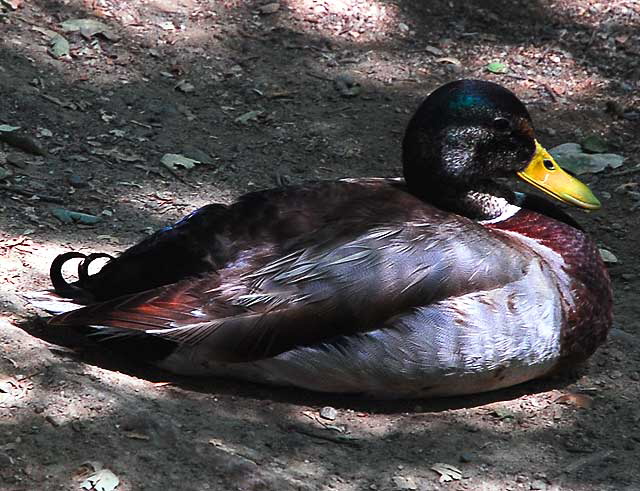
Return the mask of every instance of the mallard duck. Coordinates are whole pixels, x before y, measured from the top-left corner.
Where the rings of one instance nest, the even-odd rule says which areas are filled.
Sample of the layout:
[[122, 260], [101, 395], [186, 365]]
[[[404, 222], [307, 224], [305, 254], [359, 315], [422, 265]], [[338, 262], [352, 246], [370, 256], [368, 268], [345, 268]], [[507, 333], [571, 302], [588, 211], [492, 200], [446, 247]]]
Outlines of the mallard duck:
[[[611, 325], [612, 296], [610, 281], [594, 243], [568, 214], [544, 198], [512, 192], [499, 178], [517, 176], [561, 202], [592, 211], [601, 206], [588, 187], [562, 170], [535, 138], [532, 121], [523, 103], [509, 90], [488, 81], [460, 80], [439, 87], [424, 100], [408, 124], [402, 144], [403, 178], [347, 179], [247, 193], [231, 205], [211, 204], [197, 210], [175, 224], [162, 229], [108, 262], [95, 274], [87, 273], [90, 262], [107, 255], [71, 252], [58, 256], [50, 267], [54, 291], [41, 298], [39, 304], [59, 314], [49, 320], [51, 327], [90, 326], [104, 335], [105, 343], [120, 343], [164, 369], [181, 374], [222, 376], [328, 392], [364, 394], [375, 397], [422, 397], [460, 395], [497, 389], [546, 375], [590, 356], [606, 337]], [[80, 258], [77, 281], [70, 283], [62, 277], [61, 266], [72, 258]]]

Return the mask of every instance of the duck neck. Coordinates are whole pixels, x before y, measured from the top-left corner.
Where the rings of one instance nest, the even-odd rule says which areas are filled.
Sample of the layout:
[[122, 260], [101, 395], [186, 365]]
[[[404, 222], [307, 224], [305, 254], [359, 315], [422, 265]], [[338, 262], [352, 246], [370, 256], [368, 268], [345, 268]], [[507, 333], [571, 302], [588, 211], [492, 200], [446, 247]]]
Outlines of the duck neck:
[[515, 193], [505, 186], [494, 182], [479, 182], [463, 187], [449, 185], [443, 182], [437, 181], [428, 186], [423, 186], [419, 190], [414, 188], [408, 183], [409, 190], [421, 199], [434, 205], [441, 209], [449, 211], [476, 220], [492, 220], [496, 219], [512, 210], [517, 201]]

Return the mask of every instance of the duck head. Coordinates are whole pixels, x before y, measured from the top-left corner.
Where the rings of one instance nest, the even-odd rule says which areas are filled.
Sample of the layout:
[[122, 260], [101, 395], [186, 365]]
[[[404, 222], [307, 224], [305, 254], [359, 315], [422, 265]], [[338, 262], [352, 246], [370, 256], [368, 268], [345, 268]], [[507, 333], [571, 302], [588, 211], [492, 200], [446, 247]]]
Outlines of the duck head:
[[589, 210], [597, 209], [601, 205], [588, 187], [561, 169], [548, 152], [537, 142], [531, 118], [525, 106], [512, 92], [494, 83], [477, 80], [459, 80], [447, 84], [432, 92], [418, 109], [410, 121], [403, 142], [403, 168], [407, 186], [412, 193], [442, 208], [477, 219], [491, 219], [500, 215], [508, 204], [516, 201], [515, 194], [503, 185], [495, 182], [496, 178], [518, 176], [526, 182], [565, 203]]

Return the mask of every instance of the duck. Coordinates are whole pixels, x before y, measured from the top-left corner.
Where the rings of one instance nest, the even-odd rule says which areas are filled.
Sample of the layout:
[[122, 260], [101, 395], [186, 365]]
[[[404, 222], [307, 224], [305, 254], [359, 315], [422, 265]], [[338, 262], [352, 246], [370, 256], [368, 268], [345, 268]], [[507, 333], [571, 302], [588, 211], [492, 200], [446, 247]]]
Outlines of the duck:
[[[562, 169], [536, 139], [532, 120], [524, 104], [510, 90], [489, 81], [464, 79], [448, 83], [429, 93], [409, 121], [402, 142], [403, 178], [362, 178], [315, 182], [247, 193], [229, 205], [211, 203], [153, 234], [114, 257], [100, 252], [88, 254], [73, 251], [58, 255], [50, 266], [51, 288], [34, 302], [55, 315], [47, 320], [52, 329], [88, 329], [105, 345], [117, 345], [136, 358], [180, 375], [221, 377], [321, 392], [357, 394], [375, 398], [421, 398], [466, 395], [495, 390], [558, 373], [586, 360], [605, 341], [612, 322], [612, 292], [609, 276], [593, 240], [558, 203], [592, 212], [602, 205], [586, 185]], [[546, 195], [514, 192], [508, 182], [515, 176]], [[63, 264], [79, 259], [77, 281], [67, 281], [62, 274]], [[90, 274], [89, 266], [102, 257], [103, 267]]]

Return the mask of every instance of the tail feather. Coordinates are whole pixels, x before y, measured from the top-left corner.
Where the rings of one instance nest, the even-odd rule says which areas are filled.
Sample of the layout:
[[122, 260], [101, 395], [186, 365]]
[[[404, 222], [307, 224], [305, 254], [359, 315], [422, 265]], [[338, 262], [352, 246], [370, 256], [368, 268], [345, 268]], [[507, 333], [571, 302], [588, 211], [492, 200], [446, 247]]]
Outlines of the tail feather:
[[72, 298], [63, 297], [52, 291], [48, 290], [46, 291], [37, 291], [24, 293], [23, 295], [32, 305], [53, 315], [58, 315], [76, 310], [82, 308], [84, 305]]

